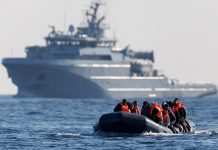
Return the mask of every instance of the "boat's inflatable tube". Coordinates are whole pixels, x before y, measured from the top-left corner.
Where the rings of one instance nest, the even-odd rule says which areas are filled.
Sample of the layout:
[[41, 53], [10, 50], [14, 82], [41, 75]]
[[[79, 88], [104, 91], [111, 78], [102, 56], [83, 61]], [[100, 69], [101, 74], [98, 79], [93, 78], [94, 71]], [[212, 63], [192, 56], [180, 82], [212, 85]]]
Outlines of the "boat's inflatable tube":
[[[161, 133], [159, 132], [166, 133], [173, 133], [169, 128], [162, 126], [156, 123], [148, 118], [144, 116], [133, 113], [119, 112], [114, 112], [116, 113], [111, 113], [105, 114], [101, 116], [98, 123], [94, 126], [94, 130], [96, 131], [100, 130], [108, 132], [130, 133], [139, 133], [148, 132]], [[195, 123], [191, 122], [191, 126], [194, 126], [194, 124]]]

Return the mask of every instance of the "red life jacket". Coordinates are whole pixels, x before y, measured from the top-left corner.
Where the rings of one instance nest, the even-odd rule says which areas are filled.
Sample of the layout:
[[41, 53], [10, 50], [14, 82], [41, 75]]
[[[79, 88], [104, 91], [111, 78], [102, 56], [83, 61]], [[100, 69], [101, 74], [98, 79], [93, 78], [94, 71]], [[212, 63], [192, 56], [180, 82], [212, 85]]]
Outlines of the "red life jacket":
[[157, 116], [159, 119], [162, 115], [162, 109], [157, 103], [153, 103], [155, 104], [152, 104], [150, 111], [150, 115], [152, 116], [153, 110], [156, 109], [158, 110]]
[[130, 112], [130, 110], [127, 104], [125, 104], [121, 102], [120, 105], [121, 103], [121, 111], [126, 112]]

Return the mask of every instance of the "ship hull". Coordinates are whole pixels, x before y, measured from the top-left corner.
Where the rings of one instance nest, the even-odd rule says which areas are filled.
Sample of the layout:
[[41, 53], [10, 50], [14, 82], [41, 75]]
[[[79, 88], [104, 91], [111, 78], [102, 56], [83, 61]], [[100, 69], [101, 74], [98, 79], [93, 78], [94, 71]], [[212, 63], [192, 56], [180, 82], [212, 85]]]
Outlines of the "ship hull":
[[175, 85], [169, 84], [167, 79], [163, 77], [129, 77], [129, 65], [120, 63], [119, 64], [101, 63], [97, 65], [92, 62], [87, 63], [78, 61], [50, 61], [46, 60], [45, 63], [41, 60], [13, 59], [3, 59], [3, 65], [7, 68], [8, 74], [12, 81], [18, 88], [17, 96], [28, 97], [50, 97], [73, 98], [111, 98], [115, 99], [126, 98], [147, 98], [152, 97], [159, 98], [182, 97], [199, 97], [214, 94], [216, 93], [216, 87], [212, 85]]

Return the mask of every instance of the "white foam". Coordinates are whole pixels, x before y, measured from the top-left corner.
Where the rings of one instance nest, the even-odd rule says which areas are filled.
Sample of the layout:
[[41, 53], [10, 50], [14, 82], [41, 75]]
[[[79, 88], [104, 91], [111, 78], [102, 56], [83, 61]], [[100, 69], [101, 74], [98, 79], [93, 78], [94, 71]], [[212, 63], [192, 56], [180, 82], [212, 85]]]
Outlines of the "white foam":
[[181, 134], [167, 133], [159, 133], [149, 132], [146, 132], [142, 133], [142, 135], [149, 136], [170, 136], [181, 135]]
[[202, 135], [206, 134], [207, 135], [211, 135], [218, 134], [218, 129], [213, 129], [209, 130], [198, 130], [194, 133], [197, 135]]
[[76, 133], [58, 133], [57, 136], [80, 136], [82, 134]]

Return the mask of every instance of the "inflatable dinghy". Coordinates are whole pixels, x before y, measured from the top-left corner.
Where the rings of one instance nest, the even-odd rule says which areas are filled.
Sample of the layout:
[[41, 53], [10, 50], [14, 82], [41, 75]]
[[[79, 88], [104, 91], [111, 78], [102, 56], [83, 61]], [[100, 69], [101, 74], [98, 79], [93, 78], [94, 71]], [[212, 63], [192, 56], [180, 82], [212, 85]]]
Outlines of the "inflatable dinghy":
[[[141, 133], [145, 132], [162, 133], [172, 133], [174, 132], [170, 129], [164, 126], [160, 125], [156, 123], [150, 119], [144, 116], [133, 113], [119, 112], [115, 112], [113, 113], [103, 114], [100, 118], [98, 123], [94, 126], [94, 130], [95, 132], [98, 131], [113, 132], [118, 133]], [[195, 124], [191, 121], [189, 121], [189, 123], [191, 127], [191, 132], [188, 133], [194, 133], [195, 131]], [[184, 131], [179, 131], [179, 129], [177, 128], [175, 128], [178, 133], [184, 133]]]

